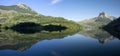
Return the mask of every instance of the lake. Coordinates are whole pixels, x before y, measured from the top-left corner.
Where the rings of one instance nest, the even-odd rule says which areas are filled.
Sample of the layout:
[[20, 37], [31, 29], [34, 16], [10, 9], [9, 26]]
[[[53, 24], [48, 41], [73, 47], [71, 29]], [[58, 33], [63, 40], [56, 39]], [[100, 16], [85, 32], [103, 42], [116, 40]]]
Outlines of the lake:
[[120, 56], [120, 41], [118, 37], [115, 37], [110, 34], [107, 32], [103, 30], [97, 30], [99, 29], [95, 30], [96, 29], [92, 30], [89, 30], [76, 32], [68, 31], [70, 32], [66, 31], [57, 31], [51, 32], [43, 31], [32, 34], [25, 34], [17, 32], [10, 30], [2, 30], [0, 33], [0, 56]]

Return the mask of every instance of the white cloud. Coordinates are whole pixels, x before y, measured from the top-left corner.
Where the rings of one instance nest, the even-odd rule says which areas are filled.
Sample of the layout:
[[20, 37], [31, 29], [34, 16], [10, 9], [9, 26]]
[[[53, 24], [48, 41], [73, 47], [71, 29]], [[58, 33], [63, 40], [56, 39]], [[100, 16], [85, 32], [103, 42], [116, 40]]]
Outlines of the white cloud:
[[56, 4], [62, 1], [63, 0], [52, 0], [51, 2], [52, 4]]

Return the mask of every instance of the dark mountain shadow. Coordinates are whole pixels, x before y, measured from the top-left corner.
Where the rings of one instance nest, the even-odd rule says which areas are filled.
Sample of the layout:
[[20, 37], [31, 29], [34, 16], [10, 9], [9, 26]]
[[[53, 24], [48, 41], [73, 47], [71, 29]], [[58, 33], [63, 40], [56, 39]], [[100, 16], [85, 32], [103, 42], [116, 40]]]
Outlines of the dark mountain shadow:
[[103, 27], [103, 29], [115, 37], [119, 38], [120, 40], [120, 16], [119, 18], [111, 22], [107, 25]]
[[38, 32], [42, 30], [42, 26], [36, 23], [30, 22], [23, 22], [25, 23], [20, 23], [16, 25], [11, 27], [11, 29], [16, 31], [20, 33], [28, 34], [32, 34]]
[[44, 29], [43, 30], [51, 32], [53, 31], [57, 31], [61, 32], [63, 30], [68, 29], [66, 27], [59, 25], [53, 25], [49, 24], [51, 25], [47, 25], [43, 27]]
[[64, 30], [68, 28], [60, 25], [50, 25], [52, 24], [43, 26], [42, 25], [32, 22], [23, 22], [25, 23], [20, 23], [16, 25], [11, 27], [10, 29], [11, 29], [17, 32], [25, 34], [33, 34], [37, 32], [46, 31], [50, 32], [57, 31], [62, 32], [60, 31]]

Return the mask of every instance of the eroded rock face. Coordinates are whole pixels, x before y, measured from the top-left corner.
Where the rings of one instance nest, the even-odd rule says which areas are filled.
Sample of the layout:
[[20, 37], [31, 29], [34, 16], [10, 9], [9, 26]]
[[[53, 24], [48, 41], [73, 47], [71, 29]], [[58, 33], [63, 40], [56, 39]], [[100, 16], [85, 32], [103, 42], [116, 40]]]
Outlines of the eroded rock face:
[[20, 4], [17, 4], [17, 6], [23, 9], [29, 9], [29, 7], [28, 7], [22, 3], [18, 3]]
[[115, 17], [111, 16], [110, 16], [105, 12], [104, 11], [100, 13], [98, 17], [99, 18], [107, 18], [113, 21], [113, 20], [117, 19]]
[[107, 17], [107, 14], [105, 12], [101, 12], [98, 17]]

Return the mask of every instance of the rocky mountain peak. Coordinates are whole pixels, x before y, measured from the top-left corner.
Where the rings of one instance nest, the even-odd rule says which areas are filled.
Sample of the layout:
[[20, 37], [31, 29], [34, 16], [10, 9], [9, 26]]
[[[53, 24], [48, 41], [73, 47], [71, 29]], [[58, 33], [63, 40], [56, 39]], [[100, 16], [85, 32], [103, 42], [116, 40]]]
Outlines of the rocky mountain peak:
[[112, 20], [117, 19], [115, 17], [107, 15], [107, 13], [103, 11], [103, 12], [100, 13], [98, 17], [99, 18], [106, 18]]
[[22, 3], [18, 3], [20, 4], [17, 4], [17, 6], [23, 9], [29, 9], [29, 7]]
[[104, 11], [100, 13], [98, 17], [108, 17], [106, 13]]

